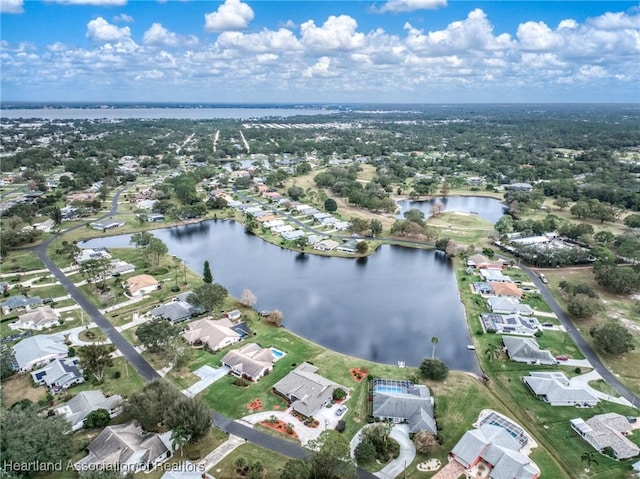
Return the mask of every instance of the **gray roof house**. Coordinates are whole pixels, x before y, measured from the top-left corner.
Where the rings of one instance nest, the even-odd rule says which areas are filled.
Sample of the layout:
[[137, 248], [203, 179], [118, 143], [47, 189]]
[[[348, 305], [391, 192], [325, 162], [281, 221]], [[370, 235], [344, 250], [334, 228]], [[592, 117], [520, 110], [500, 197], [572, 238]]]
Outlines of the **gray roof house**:
[[83, 428], [84, 421], [91, 412], [99, 409], [103, 409], [107, 410], [112, 418], [118, 414], [119, 410], [119, 406], [122, 401], [122, 397], [118, 395], [107, 397], [99, 390], [94, 390], [90, 391], [84, 391], [79, 393], [66, 403], [55, 408], [55, 413], [64, 416], [70, 423], [73, 431]]
[[615, 413], [605, 413], [593, 417], [585, 421], [580, 418], [571, 419], [571, 427], [575, 431], [598, 451], [601, 452], [608, 447], [612, 449], [616, 459], [627, 459], [640, 455], [640, 448], [634, 443], [624, 436], [632, 434], [632, 427], [628, 420], [622, 415]]
[[519, 303], [518, 301], [507, 297], [492, 296], [488, 298], [488, 305], [493, 313], [502, 314], [518, 314], [528, 316], [533, 315], [533, 309], [528, 305]]
[[174, 301], [157, 306], [149, 311], [149, 314], [155, 319], [164, 319], [174, 323], [184, 321], [192, 317], [194, 313], [190, 304], [185, 301]]
[[534, 364], [555, 364], [558, 362], [548, 350], [542, 350], [535, 339], [526, 337], [503, 336], [502, 339], [509, 358], [513, 361], [518, 362], [522, 362]]
[[12, 329], [20, 329], [41, 330], [58, 325], [59, 319], [59, 314], [48, 305], [46, 305], [34, 309], [26, 313], [19, 316], [17, 321], [8, 325]]
[[66, 357], [68, 353], [68, 349], [61, 334], [52, 334], [50, 335], [37, 335], [26, 338], [14, 345], [13, 349], [16, 362], [20, 371], [29, 371], [36, 365], [49, 362], [55, 359], [61, 359]]
[[27, 297], [21, 294], [11, 297], [6, 300], [0, 303], [0, 308], [3, 314], [8, 314], [15, 310], [24, 309], [30, 308], [35, 306], [39, 306], [42, 304], [42, 300], [39, 296]]
[[423, 430], [433, 434], [437, 433], [433, 407], [433, 399], [428, 388], [422, 385], [415, 385], [408, 381], [393, 381], [403, 387], [376, 389], [376, 380], [374, 379], [372, 416], [385, 420], [392, 420], [397, 423], [408, 421], [410, 433], [415, 433]]
[[347, 388], [325, 378], [316, 373], [318, 368], [308, 363], [304, 362], [273, 386], [275, 392], [285, 397], [291, 404], [292, 409], [301, 414], [307, 417], [313, 416], [322, 406], [329, 403], [332, 399], [334, 389], [341, 388], [348, 392]]
[[255, 343], [249, 343], [238, 349], [229, 351], [221, 360], [222, 364], [229, 367], [234, 375], [241, 377], [245, 377], [253, 381], [258, 380], [272, 370], [276, 358], [270, 348], [263, 348]]
[[501, 334], [515, 334], [525, 336], [534, 336], [535, 333], [541, 326], [538, 320], [533, 317], [525, 317], [515, 314], [504, 315], [493, 313], [480, 315], [481, 324], [486, 332], [491, 332]]
[[66, 359], [57, 359], [51, 362], [42, 368], [32, 372], [31, 375], [35, 383], [45, 385], [54, 392], [58, 392], [67, 389], [72, 386], [83, 383], [84, 379], [83, 373], [78, 364], [79, 358], [68, 358]]
[[137, 422], [133, 421], [128, 423], [106, 427], [88, 447], [89, 454], [74, 465], [75, 469], [80, 472], [92, 470], [107, 469], [117, 469], [121, 471], [134, 473], [139, 471], [150, 470], [163, 462], [171, 456], [170, 444], [165, 443], [164, 438], [157, 434], [145, 433]]
[[537, 479], [540, 475], [540, 471], [537, 465], [526, 456], [520, 453], [521, 446], [504, 428], [490, 424], [483, 424], [477, 429], [467, 431], [451, 451], [451, 457], [466, 468], [471, 468], [479, 463], [483, 463], [491, 469], [488, 476], [492, 479]]
[[522, 381], [526, 384], [533, 395], [547, 402], [553, 406], [594, 406], [600, 401], [587, 390], [582, 388], [571, 387], [569, 379], [562, 373], [558, 372], [530, 372], [528, 376], [522, 377]]

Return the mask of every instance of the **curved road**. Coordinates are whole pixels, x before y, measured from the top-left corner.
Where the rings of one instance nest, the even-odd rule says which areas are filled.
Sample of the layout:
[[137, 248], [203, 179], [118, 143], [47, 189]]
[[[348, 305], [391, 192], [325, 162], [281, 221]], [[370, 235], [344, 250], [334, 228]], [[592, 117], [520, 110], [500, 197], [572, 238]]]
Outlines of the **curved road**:
[[608, 384], [612, 386], [619, 394], [630, 402], [636, 409], [640, 404], [640, 398], [623, 385], [613, 373], [603, 364], [598, 356], [575, 326], [538, 276], [538, 275], [526, 266], [520, 265], [521, 269], [526, 272], [539, 291], [558, 318], [581, 352], [594, 368]]
[[[51, 272], [70, 295], [76, 301], [130, 363], [138, 373], [147, 381], [151, 381], [162, 378], [157, 371], [132, 346], [98, 310], [49, 257], [47, 249], [49, 245], [56, 237], [52, 236], [42, 243], [29, 249], [37, 253], [47, 269]], [[254, 429], [223, 415], [213, 412], [212, 419], [214, 425], [225, 432], [244, 438], [245, 440], [282, 455], [296, 459], [303, 459], [309, 452], [301, 446]], [[121, 188], [114, 196], [110, 210], [98, 218], [97, 221], [117, 214], [119, 196], [125, 188]], [[358, 477], [362, 479], [377, 479], [375, 475], [358, 467]], [[66, 232], [85, 226], [81, 224], [67, 230]]]

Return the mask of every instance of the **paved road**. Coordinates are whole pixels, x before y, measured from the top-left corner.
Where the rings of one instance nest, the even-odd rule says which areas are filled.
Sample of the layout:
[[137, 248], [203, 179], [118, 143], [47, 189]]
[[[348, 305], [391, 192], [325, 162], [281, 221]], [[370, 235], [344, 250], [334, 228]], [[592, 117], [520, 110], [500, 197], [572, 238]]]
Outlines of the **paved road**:
[[620, 395], [626, 399], [636, 407], [640, 407], [640, 398], [632, 392], [618, 380], [616, 376], [603, 364], [598, 356], [567, 316], [562, 308], [548, 290], [546, 286], [534, 272], [526, 266], [520, 265], [521, 269], [526, 272], [536, 286], [547, 303], [552, 309], [564, 327], [585, 357], [606, 382], [614, 388]]
[[[49, 244], [54, 240], [55, 235], [41, 244], [31, 248], [40, 258], [48, 270], [52, 273], [71, 296], [85, 311], [93, 322], [99, 327], [134, 368], [147, 382], [162, 378], [142, 356], [98, 310], [50, 258], [47, 251]], [[298, 445], [256, 430], [224, 416], [214, 412], [212, 417], [214, 425], [226, 432], [240, 437], [250, 442], [272, 451], [291, 458], [300, 459], [304, 458], [308, 451]], [[118, 200], [124, 188], [115, 193], [110, 211], [96, 219], [96, 221], [117, 214]], [[358, 468], [358, 477], [364, 479], [377, 479], [373, 474]], [[79, 225], [66, 231], [68, 231], [85, 226]]]

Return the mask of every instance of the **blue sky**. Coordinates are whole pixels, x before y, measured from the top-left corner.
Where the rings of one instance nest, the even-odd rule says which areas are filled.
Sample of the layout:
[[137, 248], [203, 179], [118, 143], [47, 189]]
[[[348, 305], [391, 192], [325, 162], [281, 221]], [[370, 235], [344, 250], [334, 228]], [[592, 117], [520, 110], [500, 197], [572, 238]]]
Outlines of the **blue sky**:
[[1, 101], [269, 102], [387, 102], [398, 103], [509, 102], [640, 102], [640, 9], [637, 2], [599, 1], [469, 1], [441, 0], [327, 1], [263, 1], [45, 0], [0, 0], [1, 72]]

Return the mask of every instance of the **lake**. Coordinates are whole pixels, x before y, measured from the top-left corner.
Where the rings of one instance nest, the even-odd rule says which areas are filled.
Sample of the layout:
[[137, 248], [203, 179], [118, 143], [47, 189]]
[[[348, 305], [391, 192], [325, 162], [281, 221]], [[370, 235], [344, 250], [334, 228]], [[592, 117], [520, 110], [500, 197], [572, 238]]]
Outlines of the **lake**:
[[424, 213], [426, 218], [430, 216], [433, 205], [437, 202], [443, 203], [443, 211], [473, 213], [494, 224], [505, 214], [506, 206], [495, 198], [475, 196], [451, 196], [447, 197], [432, 198], [420, 201], [404, 200], [399, 200], [397, 203], [400, 210], [399, 218], [403, 218], [403, 213], [411, 209], [419, 209]]
[[[215, 281], [225, 286], [233, 296], [239, 297], [244, 289], [250, 289], [257, 297], [256, 310], [281, 310], [284, 315], [284, 326], [291, 331], [328, 348], [364, 359], [391, 364], [404, 360], [408, 366], [418, 366], [423, 357], [432, 355], [431, 336], [439, 336], [435, 355], [454, 369], [479, 373], [474, 352], [465, 348], [471, 341], [452, 266], [448, 260], [435, 251], [385, 245], [366, 259], [336, 258], [297, 253], [271, 244], [244, 232], [244, 226], [235, 222], [209, 220], [201, 223], [156, 230], [152, 233], [167, 244], [170, 254], [180, 256], [194, 272], [202, 273], [204, 260], [209, 260]], [[129, 247], [129, 234], [90, 240], [79, 245], [83, 247]]]

